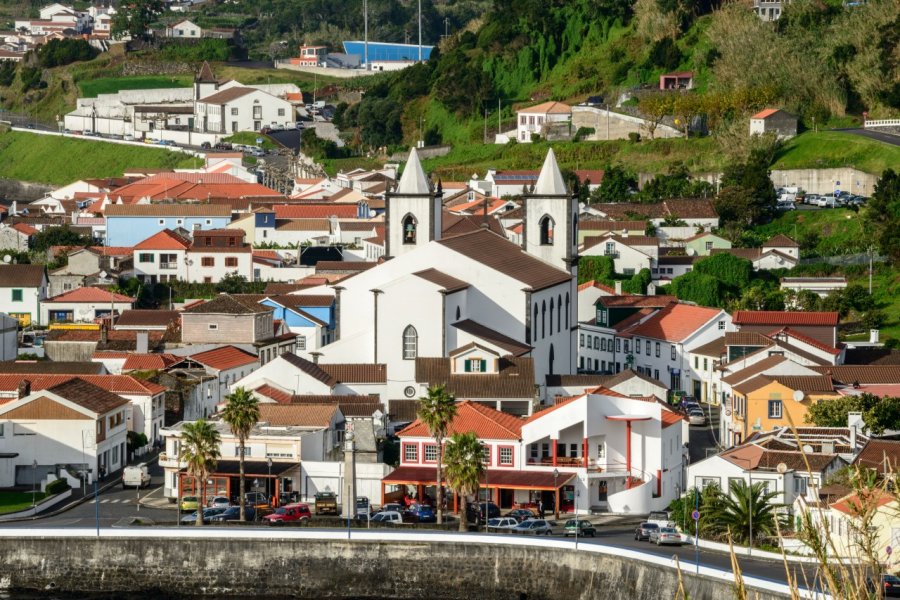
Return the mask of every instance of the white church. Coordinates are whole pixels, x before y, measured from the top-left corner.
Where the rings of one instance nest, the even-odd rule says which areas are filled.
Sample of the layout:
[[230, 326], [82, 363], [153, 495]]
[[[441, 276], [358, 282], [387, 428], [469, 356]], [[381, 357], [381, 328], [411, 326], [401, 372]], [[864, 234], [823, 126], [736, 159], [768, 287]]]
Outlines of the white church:
[[[545, 401], [546, 375], [575, 374], [577, 359], [577, 201], [568, 192], [552, 149], [548, 153], [532, 193], [524, 202], [524, 228], [521, 247], [486, 228], [450, 237], [442, 237], [442, 196], [426, 175], [413, 148], [396, 191], [386, 196], [386, 262], [332, 285], [302, 290], [300, 294], [335, 294], [336, 303], [335, 341], [319, 349], [313, 361], [276, 359], [234, 384], [254, 390], [264, 386], [295, 394], [348, 393], [378, 393], [392, 416], [400, 404], [420, 398], [430, 384], [443, 383], [461, 400], [475, 400], [506, 411], [501, 399], [514, 398], [512, 413], [529, 415]], [[383, 381], [368, 381], [355, 390], [351, 375], [373, 365], [385, 365]]]

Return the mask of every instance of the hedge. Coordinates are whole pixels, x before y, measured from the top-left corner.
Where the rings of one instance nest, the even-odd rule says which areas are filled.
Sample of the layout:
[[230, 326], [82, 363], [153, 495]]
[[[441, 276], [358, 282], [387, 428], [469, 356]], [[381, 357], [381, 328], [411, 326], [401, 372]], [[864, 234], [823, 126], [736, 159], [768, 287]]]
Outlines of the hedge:
[[55, 495], [70, 489], [70, 485], [68, 483], [65, 479], [58, 479], [51, 482], [46, 486], [45, 491], [47, 495]]

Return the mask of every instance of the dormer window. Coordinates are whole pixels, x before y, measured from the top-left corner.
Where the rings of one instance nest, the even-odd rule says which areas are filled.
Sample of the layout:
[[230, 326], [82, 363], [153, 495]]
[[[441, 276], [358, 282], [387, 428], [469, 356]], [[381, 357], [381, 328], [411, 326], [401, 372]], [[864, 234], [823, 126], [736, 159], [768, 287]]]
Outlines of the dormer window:
[[403, 244], [416, 244], [417, 224], [417, 220], [412, 214], [405, 216], [402, 222], [403, 240]]
[[482, 373], [486, 372], [486, 366], [487, 368], [486, 360], [478, 358], [474, 358], [470, 359], [466, 359], [464, 362], [464, 368], [465, 372], [470, 373]]
[[546, 215], [540, 219], [540, 245], [553, 245], [554, 241], [554, 224], [553, 220], [550, 216]]

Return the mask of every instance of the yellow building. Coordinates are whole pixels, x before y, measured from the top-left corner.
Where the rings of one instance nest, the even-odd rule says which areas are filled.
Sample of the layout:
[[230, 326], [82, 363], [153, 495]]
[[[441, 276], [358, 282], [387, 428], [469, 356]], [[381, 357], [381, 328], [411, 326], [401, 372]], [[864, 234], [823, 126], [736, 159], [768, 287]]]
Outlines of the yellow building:
[[805, 417], [809, 406], [816, 402], [834, 399], [840, 396], [834, 389], [831, 377], [826, 375], [808, 376], [776, 375], [760, 375], [732, 388], [733, 421], [736, 426], [732, 445], [738, 445], [750, 435], [754, 433], [792, 425], [799, 426], [805, 423]]

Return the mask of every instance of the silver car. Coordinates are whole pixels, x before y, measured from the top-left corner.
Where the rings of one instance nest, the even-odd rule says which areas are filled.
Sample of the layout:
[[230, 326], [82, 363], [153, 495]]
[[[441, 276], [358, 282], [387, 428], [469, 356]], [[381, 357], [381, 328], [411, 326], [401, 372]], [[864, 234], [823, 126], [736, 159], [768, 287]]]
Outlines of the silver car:
[[488, 520], [487, 527], [487, 531], [494, 531], [509, 530], [514, 528], [519, 524], [514, 517], [501, 517], [499, 518], [493, 518]]
[[681, 535], [675, 528], [664, 527], [657, 530], [651, 531], [649, 541], [658, 545], [683, 545], [683, 540]]
[[689, 410], [688, 414], [689, 424], [692, 425], [706, 425], [706, 418], [704, 413], [702, 409], [698, 408], [694, 408]]
[[520, 523], [510, 530], [513, 532], [518, 533], [540, 535], [553, 535], [558, 533], [558, 526], [556, 522], [543, 519], [530, 519]]

